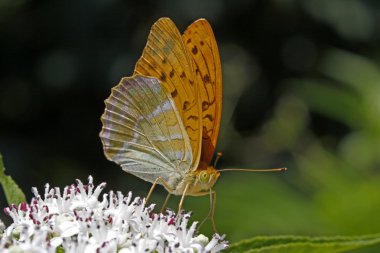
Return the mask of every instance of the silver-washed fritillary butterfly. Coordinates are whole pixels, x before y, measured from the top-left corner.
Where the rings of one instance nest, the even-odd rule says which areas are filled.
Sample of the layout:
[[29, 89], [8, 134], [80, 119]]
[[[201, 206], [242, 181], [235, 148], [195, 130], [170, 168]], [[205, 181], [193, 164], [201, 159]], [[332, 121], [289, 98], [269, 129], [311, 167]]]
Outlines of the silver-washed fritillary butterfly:
[[215, 231], [214, 214], [216, 193], [212, 188], [219, 177], [221, 172], [210, 165], [214, 153], [219, 131], [222, 103], [222, 83], [221, 66], [217, 44], [210, 24], [204, 19], [197, 20], [186, 29], [182, 36], [174, 23], [168, 18], [160, 18], [151, 29], [146, 46], [141, 57], [136, 64], [133, 76], [123, 78], [119, 84], [113, 88], [110, 97], [105, 101], [106, 109], [101, 118], [103, 126], [100, 136], [102, 141], [106, 157], [120, 165], [122, 169], [153, 184], [147, 198], [149, 198], [156, 184], [162, 184], [170, 194], [182, 195], [179, 207], [181, 209], [185, 195], [198, 196], [208, 194], [212, 197], [212, 207], [210, 212], [212, 224]]

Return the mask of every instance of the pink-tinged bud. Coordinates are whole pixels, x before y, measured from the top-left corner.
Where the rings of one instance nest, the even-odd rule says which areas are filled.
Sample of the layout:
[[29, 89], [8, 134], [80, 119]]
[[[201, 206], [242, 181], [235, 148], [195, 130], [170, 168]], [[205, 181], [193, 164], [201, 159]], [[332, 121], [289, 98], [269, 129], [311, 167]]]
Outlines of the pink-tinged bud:
[[175, 219], [176, 218], [171, 218], [168, 223], [168, 225], [174, 225]]
[[20, 202], [19, 209], [20, 210], [24, 212], [28, 211], [27, 210], [27, 203], [23, 202], [21, 204]]

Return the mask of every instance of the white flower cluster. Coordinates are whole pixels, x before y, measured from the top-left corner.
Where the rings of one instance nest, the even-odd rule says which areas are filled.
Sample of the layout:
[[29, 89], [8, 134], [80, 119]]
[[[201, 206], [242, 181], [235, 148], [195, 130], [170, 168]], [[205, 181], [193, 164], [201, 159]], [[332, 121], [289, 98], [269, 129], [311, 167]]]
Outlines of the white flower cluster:
[[0, 252], [63, 252], [67, 253], [86, 252], [118, 252], [122, 253], [141, 252], [218, 252], [228, 247], [228, 242], [224, 241], [224, 236], [214, 235], [210, 242], [204, 235], [196, 235], [196, 221], [188, 228], [190, 213], [182, 213], [177, 217], [175, 213], [170, 211], [165, 214], [153, 212], [154, 205], [145, 206], [145, 199], [137, 197], [133, 201], [131, 191], [126, 197], [120, 192], [115, 193], [111, 191], [107, 194], [103, 194], [103, 200], [98, 199], [106, 184], [102, 183], [95, 188], [91, 175], [86, 186], [78, 179], [76, 185], [71, 185], [64, 188], [63, 192], [58, 188], [52, 188], [46, 184], [44, 195], [40, 195], [36, 188], [31, 189], [35, 195], [30, 204], [23, 203], [18, 206], [13, 205], [5, 208], [5, 212], [13, 219], [13, 223], [3, 231], [0, 241]]

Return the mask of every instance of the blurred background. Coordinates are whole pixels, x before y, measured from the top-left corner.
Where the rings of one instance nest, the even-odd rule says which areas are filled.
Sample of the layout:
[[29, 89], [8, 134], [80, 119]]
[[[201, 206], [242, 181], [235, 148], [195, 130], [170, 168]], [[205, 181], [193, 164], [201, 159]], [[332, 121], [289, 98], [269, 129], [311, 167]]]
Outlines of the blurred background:
[[[101, 128], [100, 117], [104, 109], [103, 100], [109, 96], [111, 87], [118, 83], [121, 77], [131, 75], [144, 46], [151, 26], [159, 17], [167, 16], [174, 20], [181, 32], [197, 18], [206, 17], [213, 27], [219, 46], [223, 70], [224, 92], [221, 131], [217, 150], [224, 153], [218, 168], [254, 168], [289, 167], [286, 173], [261, 173], [225, 172], [215, 187], [217, 195], [216, 221], [219, 232], [226, 233], [232, 242], [257, 235], [299, 234], [308, 235], [349, 235], [380, 232], [380, 2], [351, 0], [280, 0], [260, 1], [238, 0], [135, 1], [107, 0], [58, 1], [2, 0], [0, 5], [0, 148], [7, 170], [30, 198], [32, 185], [42, 190], [46, 182], [58, 187], [73, 183], [76, 178], [86, 181], [88, 175], [93, 175], [97, 183], [107, 181], [109, 190], [133, 191], [135, 195], [145, 196], [152, 185], [122, 171], [117, 165], [105, 159], [98, 134]], [[209, 197], [188, 197], [185, 203], [185, 209], [194, 211], [194, 219], [201, 220], [207, 215], [209, 208]], [[152, 200], [161, 204], [166, 192], [159, 188]], [[211, 225], [208, 221], [201, 229], [202, 233], [211, 234]], [[176, 208], [179, 198], [173, 197], [169, 207]], [[0, 192], [1, 209], [6, 205], [4, 194]]]

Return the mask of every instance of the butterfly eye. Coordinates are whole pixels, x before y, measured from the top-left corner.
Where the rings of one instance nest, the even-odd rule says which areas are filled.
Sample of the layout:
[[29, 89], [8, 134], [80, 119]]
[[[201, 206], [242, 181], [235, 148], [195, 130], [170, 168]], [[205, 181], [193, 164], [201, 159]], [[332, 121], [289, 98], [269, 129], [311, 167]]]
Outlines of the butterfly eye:
[[201, 171], [199, 175], [199, 178], [200, 182], [205, 183], [207, 183], [209, 180], [210, 175], [205, 171]]

